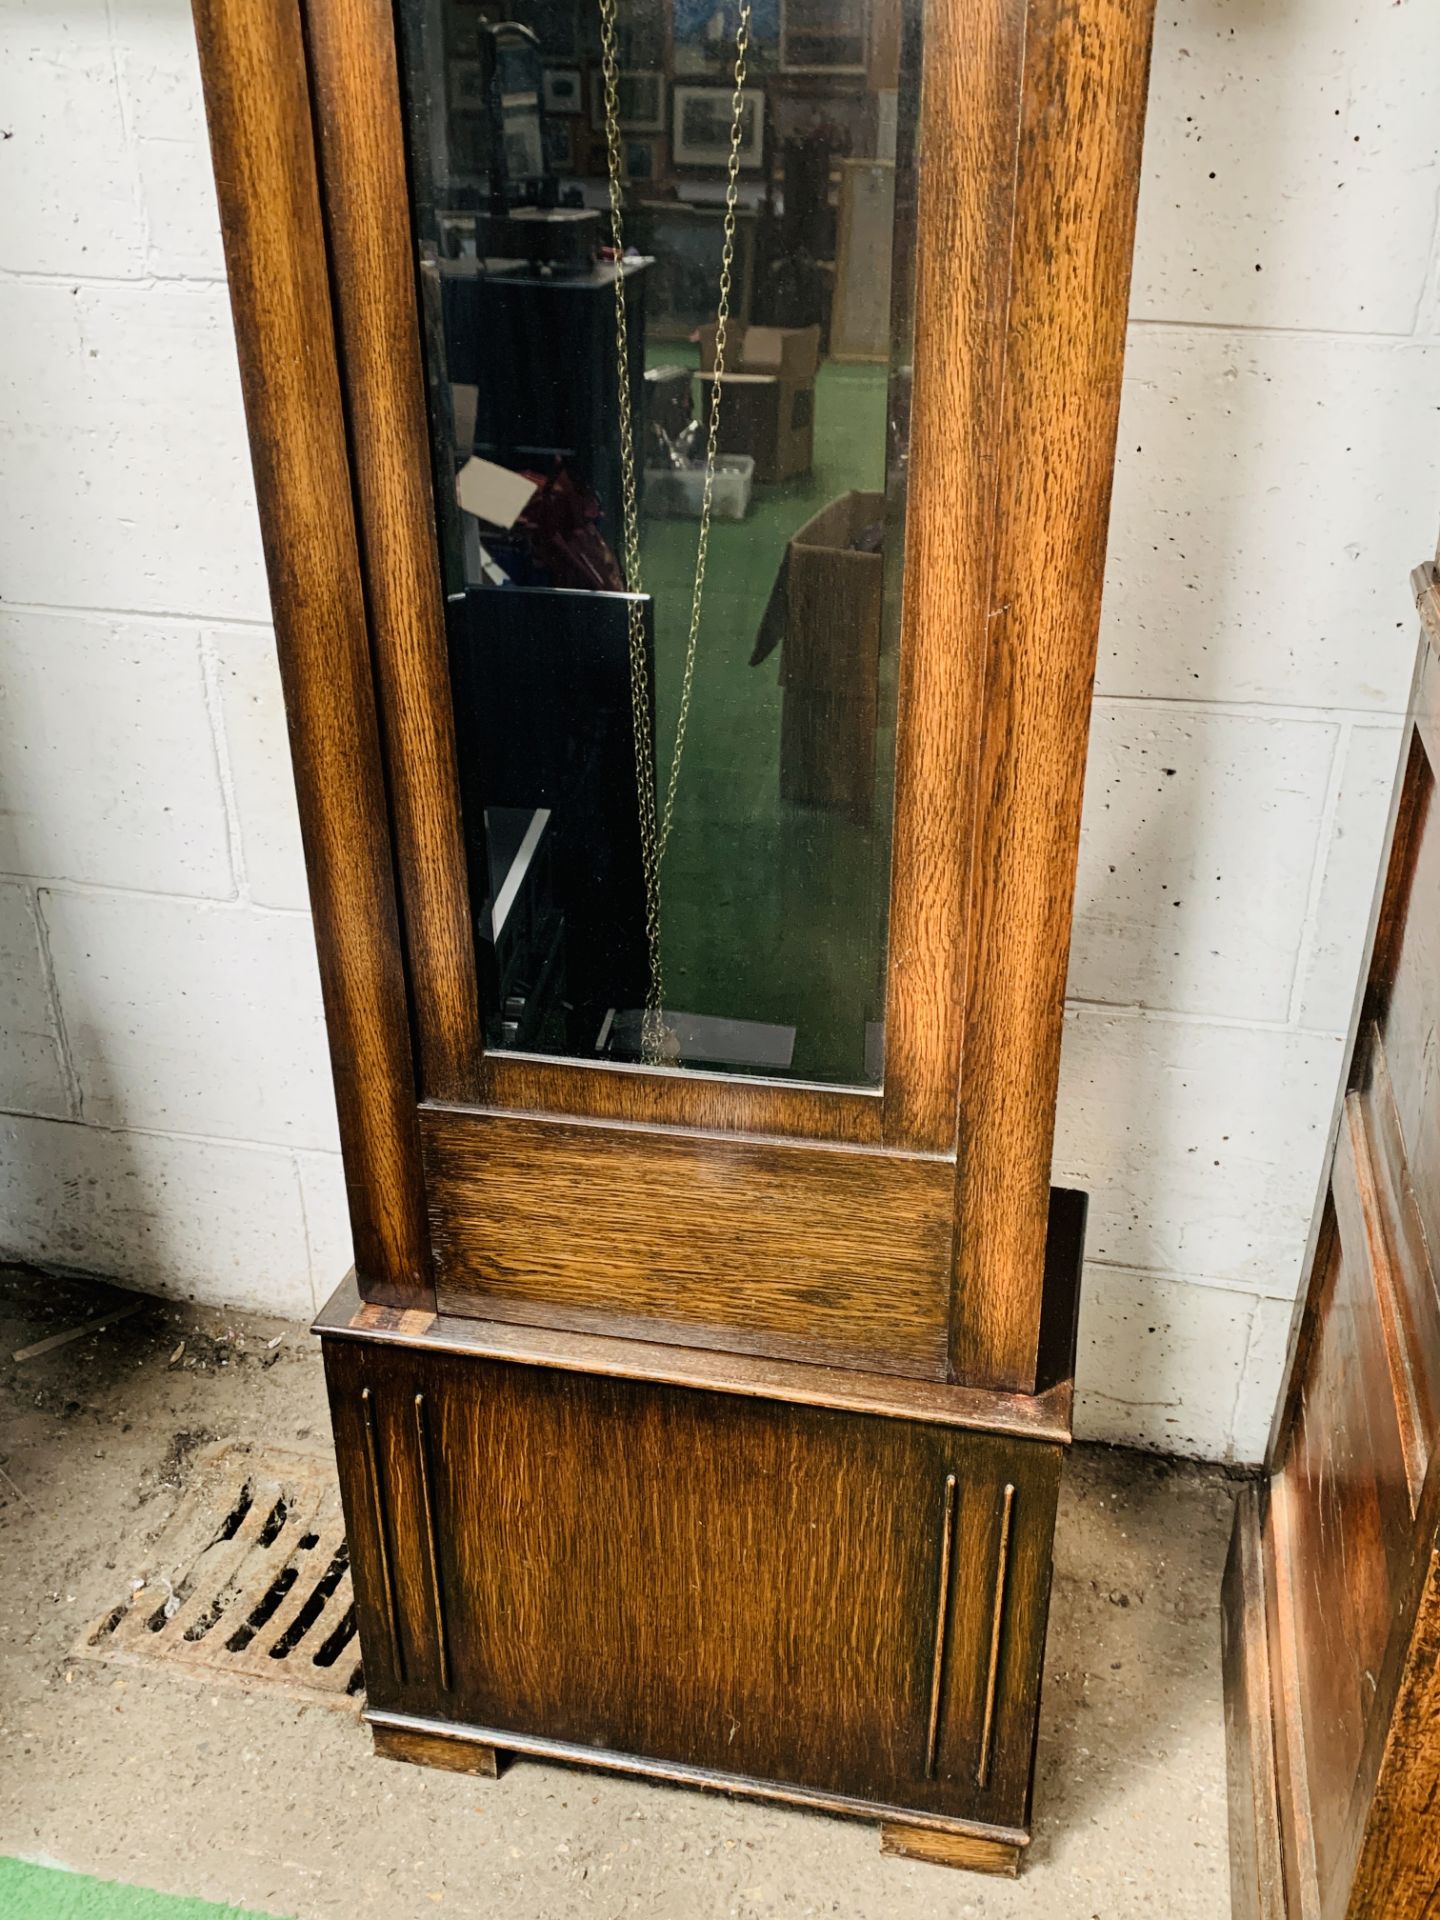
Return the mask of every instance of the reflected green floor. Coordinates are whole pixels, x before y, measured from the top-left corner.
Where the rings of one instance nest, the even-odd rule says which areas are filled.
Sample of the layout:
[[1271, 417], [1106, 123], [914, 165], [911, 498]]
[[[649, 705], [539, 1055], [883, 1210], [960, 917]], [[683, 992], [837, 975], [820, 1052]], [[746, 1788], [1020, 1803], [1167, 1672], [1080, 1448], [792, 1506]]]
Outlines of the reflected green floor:
[[186, 1897], [167, 1896], [147, 1890], [0, 1857], [0, 1914], [7, 1920], [247, 1920], [247, 1910]]
[[[779, 796], [781, 694], [776, 653], [756, 669], [747, 664], [787, 541], [818, 510], [844, 491], [883, 489], [887, 386], [884, 367], [824, 364], [817, 379], [813, 471], [798, 482], [756, 490], [745, 522], [712, 524], [699, 654], [674, 829], [665, 864], [662, 925], [667, 1002], [686, 1011], [792, 1025], [797, 1029], [793, 1070], [800, 1078], [863, 1082], [865, 1022], [881, 1019], [885, 895], [888, 884], [888, 820], [865, 827], [823, 810], [782, 806]], [[643, 585], [656, 599], [657, 700], [662, 784], [673, 740], [695, 562], [696, 522], [647, 519], [642, 538]], [[694, 352], [668, 343], [651, 348], [650, 365], [694, 362]]]

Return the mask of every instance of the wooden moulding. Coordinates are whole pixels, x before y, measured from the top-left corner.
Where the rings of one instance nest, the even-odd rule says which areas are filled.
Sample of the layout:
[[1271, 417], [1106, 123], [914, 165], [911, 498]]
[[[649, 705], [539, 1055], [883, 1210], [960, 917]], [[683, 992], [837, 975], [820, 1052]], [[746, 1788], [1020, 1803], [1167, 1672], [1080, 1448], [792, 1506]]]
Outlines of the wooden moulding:
[[461, 1316], [404, 1314], [363, 1302], [352, 1274], [342, 1282], [313, 1326], [324, 1339], [371, 1341], [516, 1364], [691, 1388], [703, 1391], [903, 1419], [1064, 1445], [1070, 1442], [1074, 1384], [1068, 1372], [1040, 1395], [1025, 1396], [832, 1367]]
[[388, 776], [425, 1095], [455, 1100], [478, 1098], [481, 1049], [475, 966], [456, 774], [456, 757], [413, 271], [413, 255], [390, 0], [306, 0], [305, 16], [329, 246]]
[[882, 1143], [884, 1104], [880, 1090], [790, 1084], [701, 1072], [659, 1073], [622, 1063], [583, 1063], [496, 1051], [486, 1052], [482, 1067], [482, 1104], [501, 1111], [546, 1113], [630, 1124], [650, 1124], [874, 1146]]
[[194, 9], [241, 369], [311, 892], [357, 1263], [370, 1297], [408, 1307], [433, 1300], [416, 1115], [416, 1092], [365, 602], [334, 335], [301, 23], [295, 0], [195, 0]]
[[[637, 1776], [738, 1798], [757, 1799], [881, 1823], [883, 1851], [944, 1865], [1014, 1875], [1029, 1840], [1027, 1832], [901, 1810], [855, 1798], [767, 1781], [754, 1781], [686, 1765], [504, 1730], [467, 1727], [369, 1708], [363, 1716], [371, 1728], [377, 1752], [455, 1771], [489, 1773], [492, 1762], [501, 1773], [509, 1756], [524, 1756]], [[457, 1765], [457, 1750], [472, 1749], [492, 1758], [474, 1767]]]

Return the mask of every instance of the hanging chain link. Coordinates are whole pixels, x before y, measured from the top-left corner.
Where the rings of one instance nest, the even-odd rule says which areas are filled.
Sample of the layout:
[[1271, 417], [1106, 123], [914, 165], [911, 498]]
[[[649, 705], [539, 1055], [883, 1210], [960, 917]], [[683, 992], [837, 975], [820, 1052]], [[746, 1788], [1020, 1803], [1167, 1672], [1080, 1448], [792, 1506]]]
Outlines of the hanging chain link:
[[645, 643], [638, 502], [625, 283], [616, 29], [618, 0], [599, 0], [611, 235], [615, 264], [615, 300], [623, 533], [622, 564], [628, 594], [628, 650], [644, 889], [648, 979], [641, 1037], [641, 1062], [652, 1066], [674, 1061], [674, 1046], [663, 1019], [664, 982], [661, 943], [661, 872], [673, 821], [697, 658], [713, 501], [720, 410], [730, 313], [744, 91], [752, 4], [744, 0], [739, 5], [712, 382], [693, 586], [675, 735], [662, 804], [657, 804], [659, 769], [655, 758], [651, 684]]

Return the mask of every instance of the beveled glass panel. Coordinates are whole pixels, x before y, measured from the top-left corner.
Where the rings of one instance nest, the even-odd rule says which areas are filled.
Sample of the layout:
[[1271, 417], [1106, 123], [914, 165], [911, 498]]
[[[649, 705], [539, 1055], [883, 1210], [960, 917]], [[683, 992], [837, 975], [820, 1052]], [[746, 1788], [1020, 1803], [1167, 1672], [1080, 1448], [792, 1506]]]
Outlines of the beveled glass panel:
[[462, 0], [400, 0], [401, 44], [462, 801], [487, 1046], [534, 1054], [876, 1087], [881, 1082], [909, 378], [920, 0], [511, 0], [507, 11]]

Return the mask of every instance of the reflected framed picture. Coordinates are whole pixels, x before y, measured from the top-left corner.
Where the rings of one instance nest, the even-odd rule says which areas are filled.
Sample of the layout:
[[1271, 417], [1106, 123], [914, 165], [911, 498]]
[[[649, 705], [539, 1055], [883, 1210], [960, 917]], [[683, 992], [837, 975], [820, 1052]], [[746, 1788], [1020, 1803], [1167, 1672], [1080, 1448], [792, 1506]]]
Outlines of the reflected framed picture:
[[780, 0], [780, 66], [786, 74], [861, 74], [865, 72], [868, 43], [868, 24], [866, 0]]
[[[664, 75], [657, 71], [621, 71], [616, 76], [618, 116], [618, 126], [625, 133], [662, 133], [666, 127]], [[592, 73], [591, 123], [598, 132], [605, 127], [605, 96], [603, 72], [597, 68]]]
[[[734, 72], [739, 0], [673, 0], [673, 67], [677, 78], [718, 81]], [[748, 62], [752, 72], [773, 69], [776, 64], [779, 39], [779, 0], [751, 0]]]
[[[677, 166], [725, 167], [729, 160], [734, 96], [728, 88], [677, 85], [674, 89], [673, 157]], [[741, 168], [757, 168], [762, 164], [765, 96], [762, 89], [745, 89], [742, 93], [739, 154]]]
[[663, 155], [663, 142], [653, 138], [636, 138], [626, 137], [623, 147], [625, 177], [633, 182], [649, 184], [660, 178], [664, 172]]
[[577, 67], [546, 69], [543, 76], [543, 103], [546, 115], [567, 116], [581, 115], [583, 109], [583, 90], [581, 69]]
[[458, 58], [449, 60], [447, 72], [447, 90], [449, 107], [453, 111], [484, 111], [488, 103], [488, 98], [484, 63], [479, 58]]
[[570, 121], [564, 118], [546, 118], [544, 125], [544, 151], [547, 171], [551, 174], [569, 174], [575, 172], [575, 130]]

